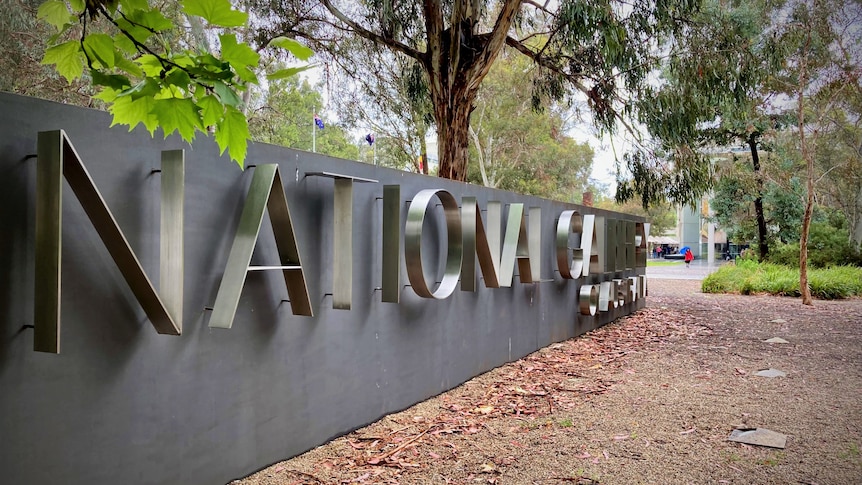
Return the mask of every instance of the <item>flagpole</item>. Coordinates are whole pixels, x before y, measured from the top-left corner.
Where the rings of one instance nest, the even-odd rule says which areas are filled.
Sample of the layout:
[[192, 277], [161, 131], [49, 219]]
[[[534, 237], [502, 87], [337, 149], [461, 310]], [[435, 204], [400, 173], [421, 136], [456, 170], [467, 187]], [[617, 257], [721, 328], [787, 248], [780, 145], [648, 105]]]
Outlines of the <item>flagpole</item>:
[[314, 114], [313, 112], [312, 122], [312, 126], [311, 124], [312, 130], [313, 145], [312, 149], [313, 153], [316, 153], [316, 129], [317, 131], [316, 121], [314, 118]]
[[373, 154], [373, 161], [375, 166], [377, 165], [376, 154], [376, 145], [374, 144], [372, 144]]

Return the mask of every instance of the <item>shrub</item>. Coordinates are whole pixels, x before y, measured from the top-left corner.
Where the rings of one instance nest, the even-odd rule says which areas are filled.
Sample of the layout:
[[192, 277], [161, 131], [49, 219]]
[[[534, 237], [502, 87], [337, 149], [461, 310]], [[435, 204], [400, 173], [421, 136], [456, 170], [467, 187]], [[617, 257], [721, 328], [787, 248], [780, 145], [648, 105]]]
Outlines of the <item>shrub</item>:
[[[730, 264], [723, 266], [703, 280], [701, 289], [705, 293], [732, 293], [751, 294], [766, 293], [774, 295], [800, 296], [799, 279], [800, 275], [798, 268], [767, 263], [760, 264], [746, 260], [738, 260], [736, 265]], [[855, 296], [862, 296], [862, 268], [850, 266], [834, 266], [829, 268], [813, 269], [809, 274], [809, 286], [814, 297], [822, 299], [837, 299]]]
[[[809, 265], [814, 268], [821, 268], [839, 265], [847, 265], [862, 266], [862, 255], [855, 249], [850, 241], [847, 230], [827, 223], [817, 222], [812, 224], [809, 236], [808, 255]], [[786, 266], [799, 267], [800, 248], [799, 242], [776, 246], [772, 248], [767, 258], [769, 262]]]

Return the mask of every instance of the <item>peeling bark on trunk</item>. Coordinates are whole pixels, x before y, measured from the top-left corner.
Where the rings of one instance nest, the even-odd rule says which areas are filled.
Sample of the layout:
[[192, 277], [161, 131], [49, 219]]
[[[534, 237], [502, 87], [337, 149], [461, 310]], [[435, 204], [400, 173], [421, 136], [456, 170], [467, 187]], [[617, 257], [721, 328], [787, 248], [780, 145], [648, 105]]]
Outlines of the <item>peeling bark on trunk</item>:
[[748, 142], [752, 157], [753, 170], [755, 175], [756, 187], [756, 196], [754, 203], [758, 231], [759, 261], [764, 262], [768, 254], [767, 230], [763, 205], [763, 175], [761, 169], [757, 147], [757, 134], [753, 133], [749, 135]]
[[420, 138], [420, 152], [421, 160], [422, 164], [420, 172], [425, 175], [428, 175], [428, 160], [427, 145], [425, 139], [424, 132]]
[[459, 181], [465, 181], [467, 174], [467, 165], [469, 157], [469, 117], [472, 110], [472, 100], [476, 98], [474, 93], [469, 102], [465, 101], [452, 107], [438, 104], [435, 108], [435, 118], [438, 128], [439, 171], [438, 176]]

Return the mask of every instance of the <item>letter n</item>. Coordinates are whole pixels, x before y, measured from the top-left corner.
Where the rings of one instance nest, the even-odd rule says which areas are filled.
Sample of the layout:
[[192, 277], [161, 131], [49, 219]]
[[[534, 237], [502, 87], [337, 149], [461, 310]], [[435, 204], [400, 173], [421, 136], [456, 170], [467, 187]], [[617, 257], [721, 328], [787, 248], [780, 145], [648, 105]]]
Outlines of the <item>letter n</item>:
[[145, 313], [159, 334], [180, 335], [182, 326], [183, 272], [183, 193], [184, 163], [182, 151], [162, 151], [160, 285], [165, 298], [160, 297], [73, 146], [63, 130], [39, 132], [37, 148], [36, 216], [35, 233], [35, 276], [34, 351], [60, 353], [62, 228], [62, 182], [65, 178]]
[[[279, 270], [283, 272], [293, 314], [313, 316], [297, 244], [282, 181], [276, 164], [264, 164], [256, 167], [240, 219], [239, 226], [228, 259], [223, 278], [218, 291], [209, 326], [219, 328], [231, 328], [248, 271], [263, 270]], [[264, 213], [268, 209], [280, 261], [279, 266], [249, 266], [258, 238]]]

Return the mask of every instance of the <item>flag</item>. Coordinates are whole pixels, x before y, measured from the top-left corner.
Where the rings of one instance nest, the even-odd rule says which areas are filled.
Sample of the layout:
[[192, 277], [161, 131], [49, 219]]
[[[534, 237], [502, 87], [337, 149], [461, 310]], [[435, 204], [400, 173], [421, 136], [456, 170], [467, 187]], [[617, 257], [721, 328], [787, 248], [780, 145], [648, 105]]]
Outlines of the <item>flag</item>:
[[324, 130], [324, 124], [321, 118], [316, 114], [314, 116], [314, 122], [318, 129]]
[[369, 145], [373, 145], [373, 144], [375, 140], [374, 134], [370, 133], [366, 135], [365, 139], [368, 143]]

